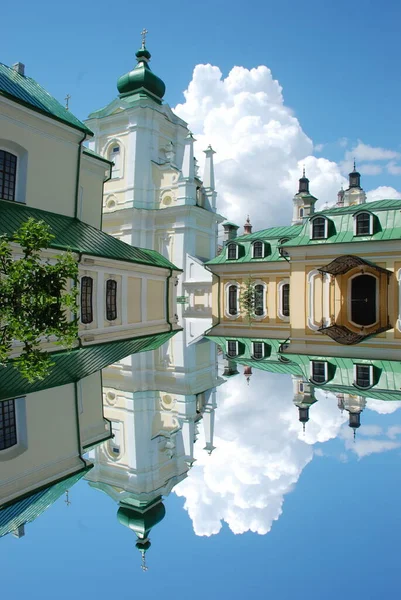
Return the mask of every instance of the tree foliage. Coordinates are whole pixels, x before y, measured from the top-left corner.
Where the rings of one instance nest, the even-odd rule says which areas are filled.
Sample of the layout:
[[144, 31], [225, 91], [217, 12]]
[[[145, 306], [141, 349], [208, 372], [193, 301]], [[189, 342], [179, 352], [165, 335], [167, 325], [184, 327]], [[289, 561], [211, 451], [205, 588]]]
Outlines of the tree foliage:
[[[6, 365], [14, 342], [20, 342], [23, 346], [22, 354], [12, 363], [30, 383], [47, 377], [54, 363], [49, 354], [41, 349], [41, 342], [51, 339], [64, 346], [71, 347], [78, 337], [76, 309], [78, 265], [71, 252], [58, 255], [52, 260], [42, 260], [41, 251], [47, 248], [54, 237], [48, 225], [43, 222], [30, 218], [23, 224], [10, 240], [0, 235], [0, 365]], [[11, 242], [21, 245], [23, 257], [13, 258]], [[68, 318], [68, 309], [73, 318]]]
[[256, 301], [255, 292], [255, 287], [251, 277], [248, 277], [243, 283], [240, 290], [239, 301], [240, 310], [248, 324], [251, 324], [251, 322], [255, 317], [255, 305]]

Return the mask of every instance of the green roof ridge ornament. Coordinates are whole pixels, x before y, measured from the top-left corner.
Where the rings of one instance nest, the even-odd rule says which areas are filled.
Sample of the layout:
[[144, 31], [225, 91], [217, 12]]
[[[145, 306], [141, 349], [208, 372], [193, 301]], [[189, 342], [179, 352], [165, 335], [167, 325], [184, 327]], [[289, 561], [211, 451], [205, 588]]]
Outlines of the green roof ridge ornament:
[[117, 87], [121, 97], [125, 97], [133, 95], [138, 95], [141, 97], [148, 97], [160, 104], [165, 93], [166, 87], [163, 81], [152, 72], [148, 64], [151, 57], [150, 53], [146, 47], [146, 34], [149, 32], [144, 28], [141, 33], [142, 37], [142, 42], [141, 47], [136, 53], [137, 65], [129, 72], [121, 76], [118, 80]]

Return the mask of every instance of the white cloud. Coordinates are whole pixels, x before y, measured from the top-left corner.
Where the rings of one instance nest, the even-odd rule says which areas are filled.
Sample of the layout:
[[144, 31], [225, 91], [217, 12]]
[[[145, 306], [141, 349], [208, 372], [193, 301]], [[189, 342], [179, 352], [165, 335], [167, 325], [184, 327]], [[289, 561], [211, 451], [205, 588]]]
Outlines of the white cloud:
[[392, 187], [388, 186], [379, 186], [377, 189], [371, 190], [367, 192], [367, 201], [370, 202], [378, 200], [387, 199], [401, 199], [401, 193], [396, 190]]
[[401, 401], [384, 401], [373, 399], [367, 398], [367, 409], [371, 410], [380, 414], [390, 414], [401, 408]]
[[[242, 226], [248, 213], [258, 228], [291, 222], [292, 212], [292, 198], [298, 188], [298, 180], [305, 165], [311, 191], [319, 200], [316, 208], [321, 209], [326, 203], [332, 205], [336, 202], [338, 190], [342, 184], [346, 187], [347, 181], [342, 175], [352, 169], [352, 158], [366, 162], [381, 160], [395, 161], [401, 155], [394, 151], [372, 146], [359, 141], [354, 149], [346, 152], [344, 163], [338, 164], [325, 158], [313, 157], [313, 150], [321, 152], [323, 145], [319, 144], [314, 147], [312, 140], [306, 135], [294, 113], [284, 102], [281, 86], [266, 65], [250, 69], [234, 66], [225, 79], [218, 67], [208, 64], [195, 66], [190, 84], [184, 94], [185, 102], [176, 106], [174, 110], [180, 117], [187, 121], [197, 140], [195, 150], [200, 163], [203, 159], [203, 151], [210, 142], [216, 152], [216, 188], [218, 192], [218, 209], [220, 213]], [[379, 174], [380, 165], [366, 165], [362, 166], [364, 173]], [[368, 193], [368, 199], [378, 199], [384, 188], [379, 188]], [[342, 138], [337, 143], [344, 148], [349, 144], [347, 138]], [[399, 193], [388, 187], [390, 197], [401, 197]]]
[[365, 163], [364, 164], [358, 165], [358, 170], [361, 174], [366, 175], [377, 175], [383, 172], [383, 167], [380, 165]]
[[392, 175], [400, 175], [401, 173], [401, 166], [399, 165], [394, 161], [390, 161], [387, 166], [388, 173]]
[[391, 438], [389, 439], [394, 439], [399, 435], [401, 434], [401, 426], [397, 426], [395, 425], [390, 427], [389, 427], [387, 431], [387, 437]]
[[379, 147], [375, 147], [365, 144], [360, 140], [356, 146], [346, 153], [346, 160], [352, 161], [354, 158], [358, 161], [377, 161], [395, 159], [401, 157], [401, 155], [399, 152]]

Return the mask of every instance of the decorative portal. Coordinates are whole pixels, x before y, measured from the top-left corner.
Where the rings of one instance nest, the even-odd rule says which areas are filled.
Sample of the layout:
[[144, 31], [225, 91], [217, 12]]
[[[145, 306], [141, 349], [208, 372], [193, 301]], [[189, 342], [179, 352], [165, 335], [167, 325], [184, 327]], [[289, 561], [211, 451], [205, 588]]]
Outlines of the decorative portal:
[[377, 280], [374, 276], [367, 274], [363, 274], [355, 277], [351, 280], [351, 318], [352, 322], [362, 326], [369, 326], [374, 324], [377, 320], [377, 308], [376, 304]]
[[327, 265], [318, 269], [322, 273], [328, 273], [334, 276], [341, 275], [346, 273], [350, 270], [358, 266], [366, 265], [381, 273], [386, 273], [389, 277], [392, 273], [385, 269], [367, 261], [357, 256], [351, 255], [343, 255], [335, 259]]

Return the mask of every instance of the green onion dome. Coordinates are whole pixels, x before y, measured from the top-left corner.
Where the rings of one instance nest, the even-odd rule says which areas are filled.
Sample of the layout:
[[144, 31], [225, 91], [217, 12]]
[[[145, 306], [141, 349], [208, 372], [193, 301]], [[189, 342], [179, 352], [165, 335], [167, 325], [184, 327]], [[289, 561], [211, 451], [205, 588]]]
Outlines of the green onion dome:
[[127, 505], [120, 505], [117, 514], [118, 521], [123, 525], [127, 527], [136, 533], [139, 542], [143, 541], [146, 542], [151, 529], [163, 519], [165, 515], [165, 508], [162, 502], [158, 502], [145, 512], [140, 511]]
[[118, 79], [117, 86], [120, 96], [126, 96], [136, 94], [143, 94], [157, 100], [160, 104], [166, 89], [164, 82], [152, 72], [148, 64], [151, 57], [150, 53], [143, 44], [141, 48], [136, 52], [137, 64], [133, 70], [123, 75]]

